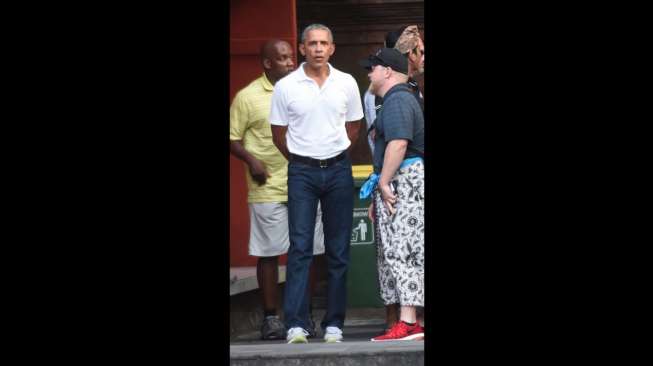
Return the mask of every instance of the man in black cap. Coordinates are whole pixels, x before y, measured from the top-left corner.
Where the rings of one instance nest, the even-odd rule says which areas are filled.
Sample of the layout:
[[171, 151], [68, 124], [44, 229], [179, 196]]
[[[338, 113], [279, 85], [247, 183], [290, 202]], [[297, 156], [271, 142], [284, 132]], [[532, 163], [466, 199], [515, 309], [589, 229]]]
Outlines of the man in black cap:
[[[424, 73], [424, 45], [419, 35], [419, 31], [416, 25], [404, 26], [394, 31], [388, 32], [385, 39], [384, 47], [389, 48], [395, 48], [407, 58], [408, 66], [408, 80], [406, 83], [410, 86], [422, 109], [424, 112], [424, 101], [418, 83], [411, 77]], [[383, 102], [383, 98], [373, 95], [369, 89], [372, 85], [370, 84], [367, 91], [365, 92], [363, 105], [368, 133], [368, 142], [370, 146], [371, 155], [374, 155], [374, 122], [376, 118], [376, 111], [381, 108]], [[386, 307], [386, 327], [384, 333], [398, 321], [399, 317], [399, 311], [398, 304], [393, 304]], [[417, 308], [418, 314], [418, 320], [421, 326], [424, 326], [423, 308]]]
[[[413, 77], [424, 73], [424, 44], [419, 35], [419, 30], [415, 24], [410, 26], [403, 26], [397, 30], [388, 32], [385, 39], [384, 47], [389, 48], [394, 48], [400, 51], [408, 59], [408, 73], [409, 77], [407, 83], [411, 87], [423, 110], [424, 110], [424, 104], [423, 95], [417, 82]], [[364, 109], [368, 133], [368, 141], [371, 153], [374, 154], [374, 127], [373, 123], [376, 117], [376, 112], [380, 107], [382, 103], [382, 98], [372, 94], [368, 88], [364, 95]]]
[[[376, 118], [376, 112], [380, 107], [382, 103], [382, 98], [374, 95], [369, 89], [370, 84], [364, 94], [363, 100], [364, 112], [366, 121], [366, 125], [368, 133], [368, 143], [370, 147], [371, 154], [374, 155], [374, 128], [373, 123]], [[404, 26], [397, 30], [389, 32], [386, 35], [384, 43], [384, 47], [389, 48], [393, 48], [407, 26]], [[410, 85], [410, 77], [408, 82]], [[392, 323], [396, 322], [396, 318]], [[394, 311], [397, 312], [396, 308]]]
[[408, 79], [408, 59], [396, 49], [384, 48], [359, 63], [369, 71], [370, 89], [374, 94], [383, 98], [383, 104], [377, 115], [375, 124], [376, 128], [375, 145], [373, 160], [374, 172], [361, 189], [360, 198], [364, 199], [373, 193], [373, 202], [368, 212], [370, 217], [376, 224], [377, 255], [380, 295], [385, 305], [400, 304], [400, 320], [386, 334], [372, 338], [372, 341], [405, 340], [423, 339], [423, 331], [416, 319], [416, 306], [424, 306], [424, 120], [422, 110], [410, 87], [405, 83]]

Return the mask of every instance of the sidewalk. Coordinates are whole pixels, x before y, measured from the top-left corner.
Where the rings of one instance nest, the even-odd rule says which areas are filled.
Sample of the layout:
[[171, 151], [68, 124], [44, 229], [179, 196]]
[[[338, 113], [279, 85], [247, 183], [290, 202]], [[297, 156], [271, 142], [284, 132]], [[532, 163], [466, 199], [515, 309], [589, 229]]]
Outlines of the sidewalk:
[[343, 343], [324, 343], [322, 331], [318, 329], [318, 337], [309, 339], [309, 344], [287, 344], [285, 340], [267, 341], [260, 340], [258, 332], [250, 334], [230, 343], [230, 365], [235, 366], [275, 366], [300, 365], [304, 366], [323, 365], [351, 366], [358, 365], [424, 365], [424, 341], [405, 341], [371, 342], [371, 338], [381, 333], [384, 325], [382, 320], [375, 319], [366, 321], [359, 320], [346, 323], [343, 332]]

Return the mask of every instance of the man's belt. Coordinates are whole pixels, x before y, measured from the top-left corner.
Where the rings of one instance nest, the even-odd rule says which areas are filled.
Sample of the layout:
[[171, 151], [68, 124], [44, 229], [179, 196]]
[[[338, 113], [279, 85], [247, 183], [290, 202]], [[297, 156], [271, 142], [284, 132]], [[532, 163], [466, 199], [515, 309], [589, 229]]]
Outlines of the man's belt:
[[301, 156], [289, 153], [290, 159], [291, 157], [291, 162], [297, 162], [315, 167], [326, 168], [343, 159], [347, 156], [346, 151], [343, 152], [337, 156], [327, 159], [323, 160], [315, 159], [308, 157]]

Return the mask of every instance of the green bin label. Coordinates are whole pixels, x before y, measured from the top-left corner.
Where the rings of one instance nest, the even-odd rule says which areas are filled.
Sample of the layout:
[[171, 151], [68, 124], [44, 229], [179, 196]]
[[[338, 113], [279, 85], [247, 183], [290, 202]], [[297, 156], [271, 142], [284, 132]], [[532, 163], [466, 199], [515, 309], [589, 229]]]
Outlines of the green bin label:
[[374, 243], [374, 229], [372, 224], [368, 216], [368, 208], [354, 208], [353, 215], [353, 219], [351, 239], [351, 245], [368, 245]]

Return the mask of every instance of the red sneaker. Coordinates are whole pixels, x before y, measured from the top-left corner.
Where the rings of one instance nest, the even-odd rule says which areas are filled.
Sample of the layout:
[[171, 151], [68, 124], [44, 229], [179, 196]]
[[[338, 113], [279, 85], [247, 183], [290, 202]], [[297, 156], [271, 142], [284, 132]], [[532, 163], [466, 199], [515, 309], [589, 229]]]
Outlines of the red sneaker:
[[416, 340], [424, 340], [424, 327], [421, 325], [419, 319], [416, 323], [415, 331], [411, 335], [415, 335], [417, 336], [413, 339]]
[[408, 325], [402, 321], [400, 321], [393, 326], [386, 334], [372, 338], [371, 341], [382, 341], [405, 340], [414, 340], [419, 338], [423, 339], [424, 334], [423, 329], [418, 323], [412, 326]]

